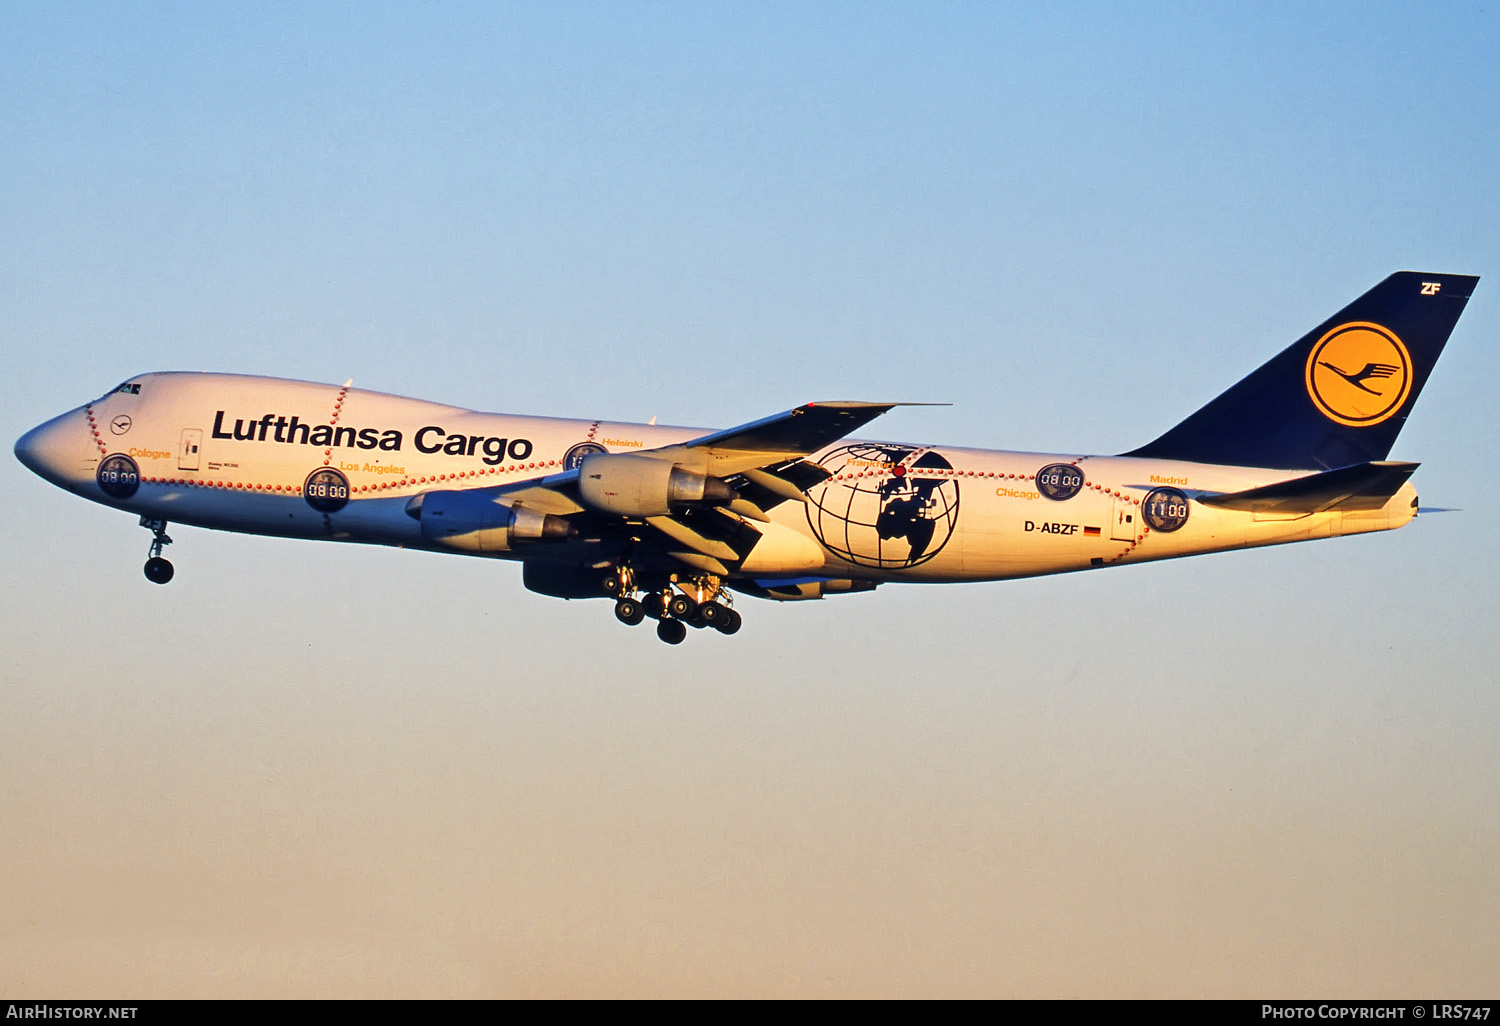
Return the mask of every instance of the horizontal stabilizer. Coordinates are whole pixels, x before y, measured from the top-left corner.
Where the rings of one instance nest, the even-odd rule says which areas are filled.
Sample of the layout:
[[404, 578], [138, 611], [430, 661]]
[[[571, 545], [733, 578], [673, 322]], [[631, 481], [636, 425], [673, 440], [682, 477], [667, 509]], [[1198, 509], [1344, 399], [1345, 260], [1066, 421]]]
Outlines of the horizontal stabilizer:
[[1402, 487], [1418, 467], [1417, 463], [1383, 461], [1363, 463], [1237, 492], [1198, 498], [1201, 503], [1218, 508], [1261, 513], [1308, 514], [1336, 510], [1351, 511], [1380, 509]]

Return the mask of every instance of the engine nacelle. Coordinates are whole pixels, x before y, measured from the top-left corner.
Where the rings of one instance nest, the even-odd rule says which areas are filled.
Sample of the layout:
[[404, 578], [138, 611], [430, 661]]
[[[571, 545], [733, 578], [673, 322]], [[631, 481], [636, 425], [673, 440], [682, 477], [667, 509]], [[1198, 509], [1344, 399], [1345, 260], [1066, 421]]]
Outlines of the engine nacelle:
[[574, 532], [565, 518], [499, 502], [465, 491], [429, 491], [414, 497], [406, 506], [406, 512], [420, 522], [423, 540], [449, 548], [474, 553], [495, 553], [511, 551], [515, 546], [534, 542], [567, 540]]
[[566, 599], [583, 599], [612, 597], [601, 584], [607, 571], [575, 563], [563, 564], [528, 560], [523, 563], [522, 578], [524, 586], [530, 591], [551, 597]]
[[637, 518], [668, 515], [672, 510], [695, 505], [726, 505], [738, 498], [738, 492], [718, 478], [685, 469], [660, 459], [634, 454], [594, 454], [584, 457], [579, 468], [579, 484], [581, 500], [593, 509], [618, 515]]

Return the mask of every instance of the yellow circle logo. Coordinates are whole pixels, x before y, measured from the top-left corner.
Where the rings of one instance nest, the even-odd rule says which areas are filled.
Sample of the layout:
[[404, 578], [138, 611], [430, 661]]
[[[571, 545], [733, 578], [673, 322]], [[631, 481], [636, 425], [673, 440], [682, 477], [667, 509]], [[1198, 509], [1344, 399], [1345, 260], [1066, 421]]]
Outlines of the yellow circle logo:
[[1412, 381], [1412, 364], [1408, 351], [1399, 338], [1385, 327], [1370, 322], [1350, 322], [1330, 330], [1313, 347], [1307, 362], [1305, 376], [1307, 390], [1314, 403], [1323, 414], [1337, 423], [1357, 427], [1373, 426], [1386, 420], [1400, 409], [1409, 395]]

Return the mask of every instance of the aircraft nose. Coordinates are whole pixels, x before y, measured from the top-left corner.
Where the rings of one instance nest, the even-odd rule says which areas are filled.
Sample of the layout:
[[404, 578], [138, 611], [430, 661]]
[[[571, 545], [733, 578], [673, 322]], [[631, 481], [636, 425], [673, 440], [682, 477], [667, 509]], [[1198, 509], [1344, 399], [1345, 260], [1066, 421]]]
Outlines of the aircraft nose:
[[59, 486], [68, 487], [75, 483], [72, 479], [78, 476], [88, 453], [89, 431], [85, 415], [81, 410], [75, 410], [39, 425], [24, 435], [15, 443], [14, 452], [19, 461], [37, 475]]

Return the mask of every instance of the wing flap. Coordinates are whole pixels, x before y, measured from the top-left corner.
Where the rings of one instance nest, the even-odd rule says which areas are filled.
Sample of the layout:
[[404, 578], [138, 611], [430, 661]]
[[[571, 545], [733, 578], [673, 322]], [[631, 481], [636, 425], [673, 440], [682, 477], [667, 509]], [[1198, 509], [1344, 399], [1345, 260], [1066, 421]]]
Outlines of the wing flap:
[[744, 471], [732, 478], [731, 483], [738, 491], [742, 499], [753, 503], [763, 511], [769, 510], [786, 501], [805, 501], [805, 491], [828, 478], [830, 472], [799, 458]]
[[647, 517], [647, 523], [681, 545], [695, 551], [722, 561], [737, 561], [740, 557], [733, 547], [726, 542], [708, 537], [688, 525], [681, 520], [668, 516]]

